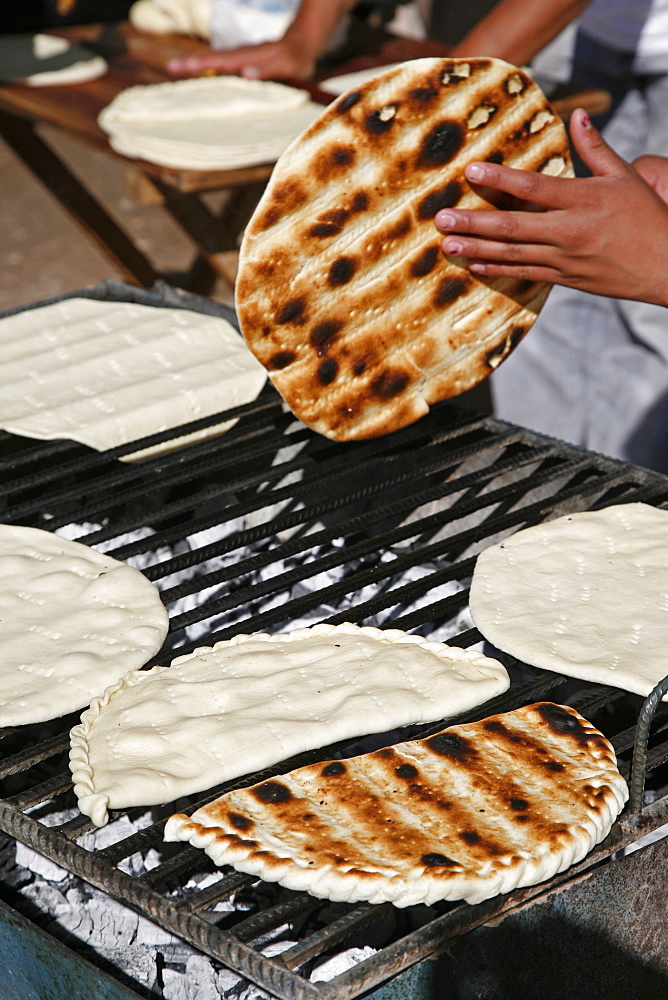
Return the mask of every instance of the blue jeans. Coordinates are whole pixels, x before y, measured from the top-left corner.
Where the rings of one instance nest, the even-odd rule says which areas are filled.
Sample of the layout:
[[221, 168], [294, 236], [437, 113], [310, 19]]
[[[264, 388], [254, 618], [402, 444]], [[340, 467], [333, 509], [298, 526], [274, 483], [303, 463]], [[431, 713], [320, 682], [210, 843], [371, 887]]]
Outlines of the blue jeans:
[[[516, 351], [495, 371], [490, 382], [495, 413], [502, 418], [593, 450], [663, 472], [668, 472], [668, 309], [627, 300], [608, 299], [555, 285], [540, 316]], [[612, 96], [612, 107], [602, 123], [607, 140], [629, 162], [645, 152], [668, 156], [668, 74], [642, 78], [633, 71], [633, 56], [613, 52], [580, 35], [576, 42], [572, 81], [578, 88], [605, 88]]]

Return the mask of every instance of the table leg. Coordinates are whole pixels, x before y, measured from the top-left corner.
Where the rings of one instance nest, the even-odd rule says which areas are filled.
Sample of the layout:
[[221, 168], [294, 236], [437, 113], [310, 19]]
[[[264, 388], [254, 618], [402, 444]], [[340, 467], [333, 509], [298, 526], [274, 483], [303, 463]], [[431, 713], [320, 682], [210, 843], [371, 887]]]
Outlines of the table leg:
[[187, 290], [200, 294], [208, 294], [216, 278], [220, 277], [229, 282], [224, 255], [238, 248], [240, 238], [266, 186], [266, 181], [258, 181], [230, 188], [227, 199], [219, 215], [211, 212], [199, 195], [181, 192], [155, 178], [151, 178], [153, 184], [160, 192], [164, 200], [164, 206], [172, 215], [183, 231], [189, 235], [199, 250], [199, 255], [193, 264], [184, 286]]
[[51, 193], [120, 271], [122, 279], [141, 287], [150, 287], [160, 275], [124, 232], [70, 171], [63, 162], [35, 131], [34, 125], [26, 120], [0, 111], [0, 134], [35, 177], [44, 184]]

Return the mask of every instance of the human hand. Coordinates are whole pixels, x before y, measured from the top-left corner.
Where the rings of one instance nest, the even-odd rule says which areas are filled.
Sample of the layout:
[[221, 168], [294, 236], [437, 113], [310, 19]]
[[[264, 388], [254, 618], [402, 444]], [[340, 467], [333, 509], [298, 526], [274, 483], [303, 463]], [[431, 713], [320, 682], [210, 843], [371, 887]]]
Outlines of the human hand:
[[643, 178], [656, 192], [662, 200], [668, 204], [668, 157], [652, 155], [645, 155], [636, 159], [633, 163], [633, 165]]
[[219, 75], [237, 75], [252, 79], [308, 79], [313, 75], [315, 68], [315, 57], [311, 57], [306, 48], [287, 36], [278, 41], [246, 46], [227, 51], [212, 51], [198, 55], [171, 60], [167, 65], [168, 72], [174, 76], [199, 76], [214, 72]]
[[490, 277], [502, 276], [561, 284], [598, 294], [668, 305], [668, 159], [651, 156], [641, 157], [631, 166], [610, 148], [581, 108], [572, 114], [570, 132], [575, 148], [594, 176], [586, 178], [556, 178], [528, 171], [513, 170], [489, 162], [470, 164], [465, 174], [473, 186], [485, 186], [511, 195], [543, 211], [441, 210], [435, 220], [437, 228], [446, 234], [442, 245], [444, 253], [466, 257], [471, 272]]

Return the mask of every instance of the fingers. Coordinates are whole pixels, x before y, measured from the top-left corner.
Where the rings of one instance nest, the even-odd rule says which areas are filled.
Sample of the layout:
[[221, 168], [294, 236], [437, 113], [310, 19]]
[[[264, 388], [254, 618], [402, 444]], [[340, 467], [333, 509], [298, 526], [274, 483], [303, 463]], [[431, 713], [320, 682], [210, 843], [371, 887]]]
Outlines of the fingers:
[[167, 62], [166, 67], [170, 74], [176, 76], [193, 76], [202, 75], [208, 72], [226, 72], [235, 73], [241, 64], [236, 57], [233, 59], [220, 53], [209, 53], [203, 55], [172, 59]]
[[515, 242], [511, 243], [487, 239], [479, 239], [468, 235], [446, 236], [441, 245], [443, 252], [447, 255], [464, 257], [468, 259], [468, 264], [474, 271], [473, 263], [483, 260], [489, 262], [501, 262], [513, 265], [521, 264], [530, 265], [541, 265], [549, 263], [550, 256], [555, 252], [554, 248], [542, 244]]
[[[476, 236], [509, 241], [532, 242], [544, 242], [546, 238], [546, 214], [530, 212], [472, 210], [445, 209], [438, 212], [435, 218], [436, 228], [445, 233], [458, 233], [456, 239], [462, 242], [466, 236]], [[455, 237], [448, 237], [451, 246], [454, 246]]]
[[550, 176], [535, 172], [508, 168], [501, 165], [488, 162], [474, 162], [467, 166], [465, 172], [466, 178], [474, 185], [488, 187], [511, 195], [522, 201], [535, 203], [547, 207], [559, 208], [571, 203], [572, 195], [564, 185], [567, 179]]
[[628, 175], [629, 170], [627, 162], [623, 159], [610, 147], [601, 134], [592, 124], [588, 114], [583, 109], [579, 108], [572, 113], [569, 128], [571, 137], [574, 146], [582, 160], [591, 171], [594, 176], [604, 176], [616, 177]]
[[466, 258], [465, 266], [475, 274], [490, 277], [512, 277], [519, 280], [563, 282], [563, 271], [558, 250], [554, 247], [537, 243], [505, 242], [459, 235], [446, 236], [440, 247], [446, 255], [462, 257]]
[[520, 281], [543, 282], [564, 284], [568, 283], [557, 269], [542, 264], [514, 264], [506, 262], [497, 262], [485, 260], [475, 260], [469, 262], [469, 269], [481, 277], [493, 278], [502, 277], [509, 278]]
[[646, 154], [636, 159], [633, 163], [634, 168], [640, 176], [654, 191], [663, 202], [668, 204], [668, 157]]
[[176, 76], [195, 76], [213, 72], [221, 74], [237, 74], [257, 77], [261, 74], [262, 55], [261, 46], [247, 46], [227, 52], [213, 52], [170, 60], [167, 64], [167, 69], [170, 74]]

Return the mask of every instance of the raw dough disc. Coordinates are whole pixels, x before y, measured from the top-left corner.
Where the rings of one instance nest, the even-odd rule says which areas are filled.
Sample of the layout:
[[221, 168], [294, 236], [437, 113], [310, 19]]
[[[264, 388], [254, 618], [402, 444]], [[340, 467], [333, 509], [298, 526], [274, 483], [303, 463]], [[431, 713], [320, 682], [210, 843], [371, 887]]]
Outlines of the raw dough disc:
[[168, 616], [156, 587], [137, 570], [89, 547], [43, 530], [20, 526], [0, 525], [0, 640], [3, 655], [0, 667], [0, 726], [12, 726], [45, 721], [79, 710], [130, 670], [143, 666], [160, 648], [168, 629]]
[[590, 512], [575, 513], [522, 530], [482, 552], [477, 560], [470, 592], [470, 610], [477, 628], [494, 646], [529, 664], [583, 680], [614, 686], [646, 697], [668, 671], [668, 512], [642, 503], [628, 503]]
[[503, 692], [510, 682], [506, 671], [496, 660], [397, 630], [386, 630], [345, 624], [334, 626], [322, 624], [279, 635], [240, 635], [173, 661], [172, 666], [131, 673], [93, 702], [71, 734], [70, 764], [80, 809], [99, 826], [107, 822], [107, 809], [164, 803], [276, 763], [299, 752], [363, 734], [387, 731], [399, 726], [457, 715]]
[[80, 45], [72, 43], [61, 37], [45, 34], [0, 34], [0, 79], [7, 82], [21, 83], [32, 87], [76, 84], [102, 76], [108, 69], [108, 65], [102, 57]]
[[[100, 450], [112, 448], [256, 399], [265, 383], [267, 373], [252, 355], [235, 329], [224, 319], [184, 310], [75, 297], [0, 318], [0, 349], [4, 361], [0, 369], [0, 427], [13, 433], [37, 439], [70, 439]], [[141, 458], [226, 430], [236, 421], [231, 420], [126, 457]]]

